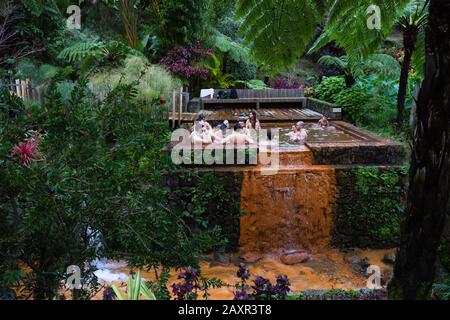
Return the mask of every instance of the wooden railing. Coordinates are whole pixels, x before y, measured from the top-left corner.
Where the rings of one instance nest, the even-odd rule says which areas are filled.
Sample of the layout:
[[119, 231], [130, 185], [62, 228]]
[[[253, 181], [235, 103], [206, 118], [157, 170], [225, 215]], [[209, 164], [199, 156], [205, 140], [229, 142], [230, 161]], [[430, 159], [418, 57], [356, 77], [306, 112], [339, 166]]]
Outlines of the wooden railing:
[[[260, 98], [262, 99], [271, 98], [293, 98], [304, 97], [304, 93], [303, 89], [262, 89], [258, 90], [252, 89], [236, 89], [236, 94], [237, 92], [238, 99], [256, 99]], [[214, 98], [217, 98], [218, 93], [223, 89], [214, 89]]]
[[189, 101], [189, 94], [188, 92], [184, 92], [183, 87], [180, 87], [179, 90], [175, 90], [173, 91], [172, 102], [172, 108], [169, 112], [169, 119], [171, 119], [171, 124], [173, 129], [174, 128], [176, 127], [176, 123], [178, 123], [178, 126], [181, 125], [183, 112], [186, 112]]
[[338, 120], [342, 119], [341, 108], [335, 104], [319, 100], [314, 98], [308, 97], [306, 100], [306, 108], [317, 112], [322, 114], [328, 118], [334, 120]]

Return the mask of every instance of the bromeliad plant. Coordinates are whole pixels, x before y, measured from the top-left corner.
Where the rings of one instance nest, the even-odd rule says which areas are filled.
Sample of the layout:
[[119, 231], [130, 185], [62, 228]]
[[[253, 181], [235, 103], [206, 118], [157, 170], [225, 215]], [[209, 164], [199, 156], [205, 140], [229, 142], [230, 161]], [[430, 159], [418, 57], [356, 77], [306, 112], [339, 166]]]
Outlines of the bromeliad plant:
[[147, 300], [156, 300], [154, 293], [149, 289], [143, 280], [141, 276], [141, 272], [137, 271], [135, 275], [130, 276], [127, 283], [127, 287], [126, 291], [127, 295], [123, 295], [119, 289], [116, 285], [112, 285], [112, 288], [118, 300], [141, 300], [141, 297], [143, 297]]

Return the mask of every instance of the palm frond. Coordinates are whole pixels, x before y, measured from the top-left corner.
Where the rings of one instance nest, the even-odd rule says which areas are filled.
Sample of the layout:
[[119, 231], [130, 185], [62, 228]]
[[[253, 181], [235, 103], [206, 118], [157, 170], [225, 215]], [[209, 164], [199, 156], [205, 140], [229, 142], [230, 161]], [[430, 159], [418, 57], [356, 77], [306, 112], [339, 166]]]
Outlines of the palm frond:
[[419, 29], [423, 28], [427, 25], [428, 21], [428, 1], [424, 0], [412, 0], [405, 9], [401, 16], [398, 20], [398, 24], [403, 28], [405, 28], [413, 26]]
[[[338, 0], [339, 4], [331, 14], [327, 25], [323, 31], [330, 33], [329, 40], [334, 40], [338, 46], [345, 49], [350, 60], [359, 60], [373, 54], [379, 47], [382, 41], [390, 34], [398, 16], [402, 13], [409, 0], [378, 0], [374, 1], [356, 0]], [[381, 29], [369, 29], [367, 23], [369, 16], [367, 9], [373, 5], [380, 7], [380, 23]]]
[[248, 49], [237, 42], [232, 40], [231, 38], [219, 32], [217, 32], [215, 37], [215, 41], [214, 45], [220, 52], [227, 53], [233, 61], [238, 63], [242, 61], [247, 61], [251, 60], [251, 56]]
[[414, 67], [414, 69], [417, 73], [417, 76], [421, 79], [423, 79], [425, 74], [425, 62], [426, 58], [425, 49], [425, 29], [420, 29], [419, 34], [417, 39], [416, 48], [413, 53], [412, 58], [412, 63]]

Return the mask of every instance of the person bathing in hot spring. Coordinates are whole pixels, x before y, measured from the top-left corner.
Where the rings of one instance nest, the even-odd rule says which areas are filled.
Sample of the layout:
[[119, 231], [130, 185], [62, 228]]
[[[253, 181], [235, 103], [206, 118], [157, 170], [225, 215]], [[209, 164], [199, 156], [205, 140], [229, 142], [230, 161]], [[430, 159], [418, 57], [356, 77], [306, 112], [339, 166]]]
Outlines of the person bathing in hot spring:
[[217, 144], [225, 143], [224, 142], [227, 135], [227, 131], [229, 128], [229, 123], [226, 119], [223, 123], [219, 123], [218, 125], [214, 127], [212, 135], [213, 137], [213, 142]]
[[326, 116], [323, 116], [319, 121], [319, 126], [323, 129], [331, 130], [335, 130], [337, 129], [333, 126], [332, 126], [330, 122]]
[[304, 127], [304, 122], [300, 121], [296, 123], [298, 124], [293, 125], [292, 128], [291, 132], [290, 132], [287, 134], [292, 142], [303, 143], [305, 142], [308, 136], [307, 130]]
[[328, 128], [330, 125], [328, 118], [325, 116], [323, 116], [319, 121], [319, 125], [323, 128]]
[[197, 121], [201, 123], [205, 128], [206, 130], [211, 131], [212, 131], [212, 129], [211, 125], [207, 122], [206, 117], [206, 115], [202, 113], [201, 112], [198, 116], [198, 117]]
[[254, 110], [250, 112], [248, 116], [248, 120], [246, 121], [245, 128], [249, 130], [253, 129], [254, 130], [260, 130], [261, 128], [259, 120], [257, 118], [257, 114]]
[[210, 130], [208, 130], [206, 125], [200, 121], [196, 121], [194, 125], [194, 129], [190, 136], [191, 140], [192, 143], [197, 144], [195, 143], [207, 144], [211, 144], [212, 142], [212, 138], [210, 132]]
[[239, 123], [234, 126], [234, 130], [232, 134], [227, 137], [226, 137], [225, 141], [227, 144], [244, 145], [248, 143], [249, 144], [253, 144], [254, 142], [249, 135], [248, 135], [243, 132], [243, 128]]

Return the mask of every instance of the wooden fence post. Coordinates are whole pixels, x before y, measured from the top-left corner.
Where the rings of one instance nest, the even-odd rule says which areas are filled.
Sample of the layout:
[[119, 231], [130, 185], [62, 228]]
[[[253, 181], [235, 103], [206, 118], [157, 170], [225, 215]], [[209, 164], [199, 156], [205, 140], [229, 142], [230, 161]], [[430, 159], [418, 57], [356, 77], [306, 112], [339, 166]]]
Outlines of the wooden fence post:
[[15, 80], [16, 88], [16, 95], [19, 97], [21, 97], [21, 93], [20, 80], [18, 79]]
[[172, 127], [174, 130], [175, 126], [175, 122], [176, 110], [176, 90], [173, 90], [172, 105]]
[[180, 99], [179, 104], [179, 126], [181, 126], [182, 119], [182, 115], [183, 99], [183, 87], [180, 87], [180, 91], [179, 98]]

